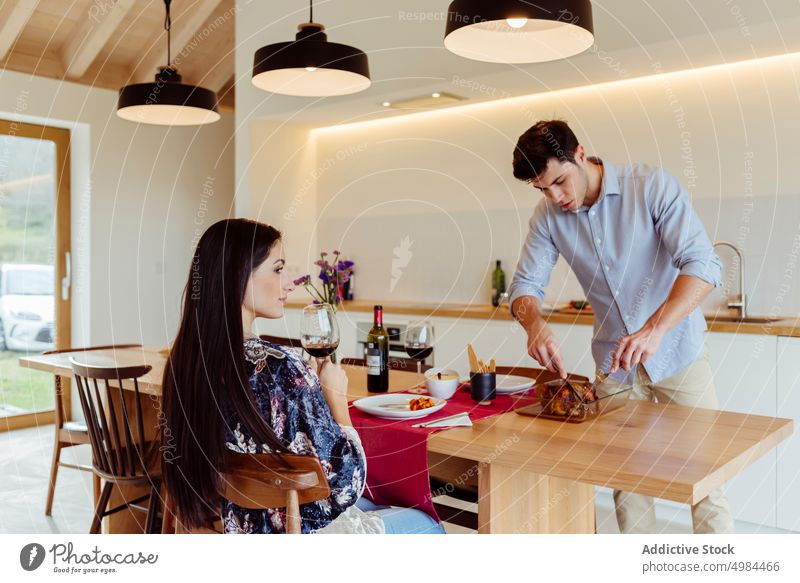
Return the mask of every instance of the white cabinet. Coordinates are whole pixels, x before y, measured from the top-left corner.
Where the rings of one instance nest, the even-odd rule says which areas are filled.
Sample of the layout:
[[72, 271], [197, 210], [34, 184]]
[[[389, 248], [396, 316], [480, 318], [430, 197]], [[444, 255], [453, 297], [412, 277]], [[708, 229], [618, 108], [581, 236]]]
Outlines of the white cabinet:
[[551, 329], [558, 339], [562, 352], [562, 357], [567, 371], [585, 376], [593, 380], [595, 375], [595, 365], [591, 350], [591, 342], [594, 328], [590, 325], [564, 324], [550, 324]]
[[800, 421], [800, 338], [779, 337], [777, 347], [777, 417], [794, 419], [794, 433], [777, 448], [778, 469], [777, 474], [777, 524], [779, 528], [800, 532], [800, 437], [797, 432]]
[[434, 326], [436, 337], [434, 355], [435, 366], [451, 368], [466, 376], [470, 371], [466, 348], [471, 343], [478, 357], [488, 362], [493, 357], [499, 365], [536, 366], [533, 360], [527, 355], [525, 335], [522, 329], [515, 321], [497, 321], [461, 318], [433, 318], [432, 322]]
[[[777, 412], [776, 363], [777, 337], [764, 335], [709, 333], [707, 340], [711, 364], [713, 369], [720, 410], [775, 417]], [[735, 520], [743, 521], [773, 527], [777, 525], [776, 505], [777, 471], [777, 453], [772, 450], [728, 482], [725, 488]]]

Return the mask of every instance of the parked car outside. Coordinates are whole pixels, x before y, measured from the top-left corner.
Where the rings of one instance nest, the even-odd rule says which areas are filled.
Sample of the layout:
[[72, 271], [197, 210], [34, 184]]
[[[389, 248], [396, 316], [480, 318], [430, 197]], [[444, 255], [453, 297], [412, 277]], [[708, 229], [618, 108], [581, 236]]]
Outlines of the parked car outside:
[[54, 325], [54, 267], [47, 265], [5, 263], [0, 266], [0, 351], [7, 350], [38, 352], [53, 349]]

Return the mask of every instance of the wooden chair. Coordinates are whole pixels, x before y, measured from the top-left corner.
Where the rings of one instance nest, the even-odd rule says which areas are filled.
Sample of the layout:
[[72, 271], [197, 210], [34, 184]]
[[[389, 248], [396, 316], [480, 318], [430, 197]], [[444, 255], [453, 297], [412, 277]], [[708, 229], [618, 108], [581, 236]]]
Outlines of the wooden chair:
[[[60, 375], [55, 375], [54, 379], [55, 397], [55, 441], [46, 504], [45, 515], [51, 515], [57, 476], [59, 467], [65, 467], [84, 471], [93, 472], [92, 465], [62, 463], [60, 456], [62, 449], [78, 445], [90, 444], [87, 424], [68, 420], [71, 416], [69, 412], [64, 410], [63, 390], [69, 391], [71, 386], [68, 378], [66, 384]], [[113, 349], [132, 348], [142, 346], [134, 344], [126, 344], [80, 348], [73, 348], [44, 352], [43, 354], [56, 354], [68, 352], [87, 351], [106, 349]], [[93, 499], [96, 506], [100, 493], [100, 479], [97, 474], [93, 474]]]
[[[104, 367], [81, 364], [72, 357], [70, 361], [78, 386], [78, 392], [87, 427], [93, 454], [93, 470], [104, 482], [90, 530], [91, 534], [100, 533], [102, 518], [130, 507], [146, 514], [145, 533], [155, 533], [160, 504], [159, 492], [161, 479], [160, 471], [157, 467], [159, 442], [155, 440], [149, 441], [145, 439], [141, 396], [137, 379], [148, 373], [152, 367], [148, 365], [121, 367]], [[109, 510], [108, 505], [114, 485], [145, 486], [150, 488], [149, 493], [121, 504]], [[124, 381], [132, 381], [133, 391], [125, 390]], [[145, 508], [138, 504], [148, 498], [150, 504]]]
[[[240, 507], [251, 509], [286, 508], [286, 534], [299, 534], [301, 530], [300, 505], [324, 499], [330, 496], [330, 488], [318, 457], [289, 454], [282, 454], [281, 459], [269, 454], [246, 454], [226, 452], [224, 456], [222, 477], [223, 489], [222, 496]], [[212, 527], [212, 523], [219, 522], [218, 512], [211, 510], [207, 525], [190, 530], [184, 527], [167, 495], [165, 517], [162, 529], [162, 534], [181, 533], [197, 534], [222, 532]]]
[[[431, 473], [430, 480], [431, 492], [445, 492], [449, 497], [471, 503], [477, 503], [479, 498], [478, 491], [478, 472], [473, 463], [467, 460], [455, 459], [449, 459], [444, 456], [431, 454], [429, 458], [429, 463], [434, 469]], [[434, 507], [442, 520], [474, 530], [478, 529], [478, 517], [476, 513], [439, 502], [434, 502]], [[541, 383], [560, 378], [558, 374], [545, 369], [522, 367], [496, 366], [497, 374], [513, 375], [531, 378], [537, 383]], [[568, 373], [568, 378], [573, 381], [590, 381], [587, 377]], [[458, 484], [453, 483], [453, 476], [473, 476], [471, 480], [460, 479]]]

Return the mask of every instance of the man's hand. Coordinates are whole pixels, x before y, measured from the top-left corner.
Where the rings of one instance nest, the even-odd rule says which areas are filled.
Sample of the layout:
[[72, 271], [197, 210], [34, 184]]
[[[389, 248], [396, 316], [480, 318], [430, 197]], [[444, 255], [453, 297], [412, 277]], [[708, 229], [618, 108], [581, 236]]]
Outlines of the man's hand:
[[562, 359], [559, 345], [554, 335], [547, 325], [541, 313], [538, 299], [532, 296], [523, 296], [516, 299], [511, 307], [512, 314], [527, 332], [528, 336], [527, 348], [529, 355], [548, 370], [557, 373], [561, 378], [566, 379], [567, 375]]
[[555, 336], [546, 324], [534, 327], [528, 331], [528, 354], [549, 371], [556, 373], [563, 379], [567, 379], [567, 373], [564, 366], [559, 345]]
[[676, 279], [665, 302], [661, 305], [638, 332], [620, 339], [614, 353], [610, 373], [615, 372], [621, 367], [628, 372], [635, 364], [642, 363], [657, 352], [667, 331], [673, 328], [696, 309], [713, 288], [712, 284], [692, 275], [679, 275]]
[[633, 334], [620, 339], [612, 357], [612, 362], [609, 373], [615, 373], [620, 367], [626, 371], [630, 371], [633, 366], [639, 363], [643, 363], [658, 351], [665, 333], [663, 328], [646, 323], [643, 328]]

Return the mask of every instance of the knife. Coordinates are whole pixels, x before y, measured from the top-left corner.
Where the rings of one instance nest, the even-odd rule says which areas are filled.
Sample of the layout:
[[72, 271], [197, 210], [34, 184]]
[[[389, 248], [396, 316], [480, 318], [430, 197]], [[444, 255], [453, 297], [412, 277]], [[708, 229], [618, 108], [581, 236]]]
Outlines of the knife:
[[429, 425], [451, 420], [455, 418], [460, 417], [465, 415], [469, 416], [468, 412], [463, 412], [434, 420], [422, 423], [415, 424], [410, 427], [417, 428], [424, 428]]

